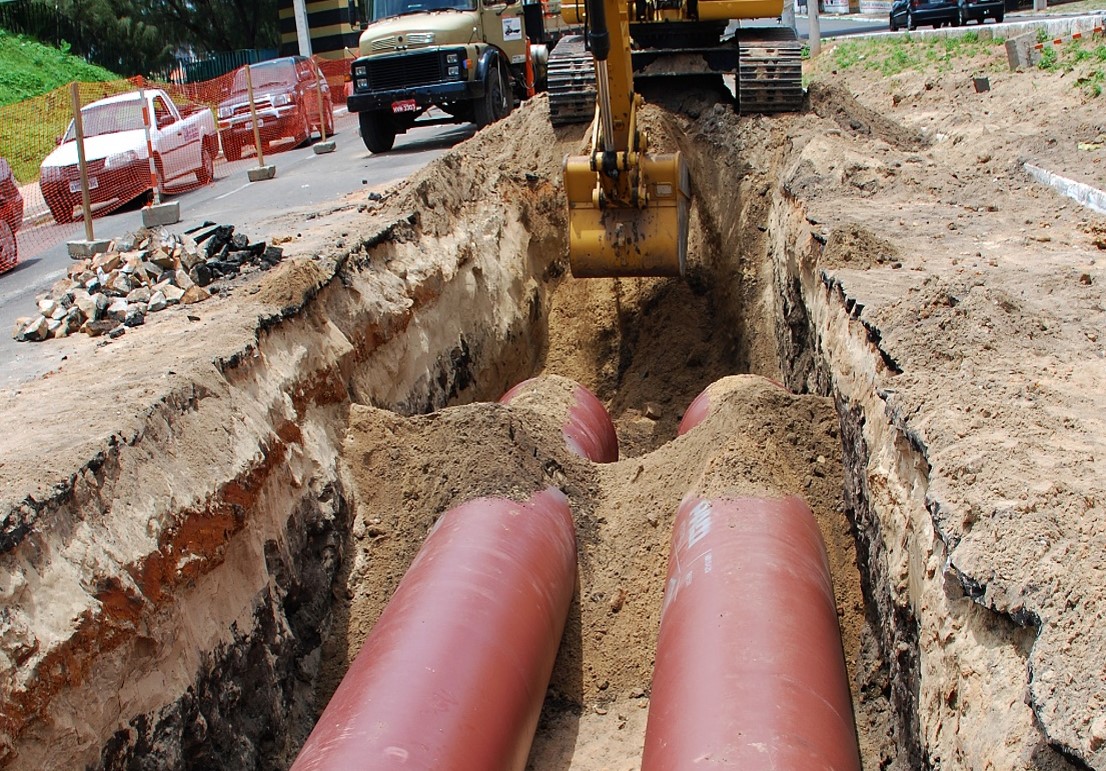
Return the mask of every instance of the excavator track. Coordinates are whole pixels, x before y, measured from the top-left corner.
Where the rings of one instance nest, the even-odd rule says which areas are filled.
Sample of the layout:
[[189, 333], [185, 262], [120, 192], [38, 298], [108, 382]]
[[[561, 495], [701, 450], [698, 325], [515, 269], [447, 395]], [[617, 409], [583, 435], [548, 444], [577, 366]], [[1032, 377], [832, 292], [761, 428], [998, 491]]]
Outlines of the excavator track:
[[[735, 72], [738, 110], [742, 114], [797, 112], [803, 109], [805, 97], [802, 86], [802, 43], [788, 27], [750, 27], [737, 30], [732, 38], [721, 45], [706, 48], [666, 49], [641, 49], [633, 52], [635, 77], [661, 77], [700, 74], [704, 72]], [[550, 55], [548, 70], [548, 88], [551, 124], [557, 126], [591, 122], [595, 113], [596, 86], [593, 60], [582, 35], [563, 38]], [[688, 68], [689, 54], [702, 59], [701, 64]]]
[[548, 63], [547, 91], [549, 99], [550, 119], [553, 126], [587, 123], [595, 116], [596, 82], [592, 54], [586, 49], [584, 36], [576, 35], [563, 38], [552, 51]]
[[801, 111], [805, 102], [802, 85], [802, 44], [791, 29], [783, 27], [754, 27], [737, 30], [733, 42], [738, 46], [738, 66], [736, 77], [738, 107], [741, 114]]

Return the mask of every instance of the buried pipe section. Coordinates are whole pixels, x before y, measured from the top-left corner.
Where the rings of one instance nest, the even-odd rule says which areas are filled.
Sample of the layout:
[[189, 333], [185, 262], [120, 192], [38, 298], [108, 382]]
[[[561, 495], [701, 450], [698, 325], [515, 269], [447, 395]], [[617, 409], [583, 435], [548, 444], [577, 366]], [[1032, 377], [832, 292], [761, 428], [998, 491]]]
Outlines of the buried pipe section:
[[[574, 592], [576, 577], [575, 529], [566, 495], [552, 486], [522, 502], [496, 497], [480, 498], [451, 509], [438, 520], [327, 706], [292, 767], [293, 771], [346, 771], [350, 769], [524, 770]], [[524, 382], [500, 401], [512, 401], [525, 392], [548, 412], [565, 409], [564, 436], [576, 438], [581, 454], [592, 460], [617, 459], [617, 442], [610, 418], [596, 398], [577, 385], [566, 399], [565, 383]]]
[[550, 487], [522, 503], [503, 498], [478, 498], [448, 511], [434, 527], [313, 730], [292, 767], [293, 771], [368, 769], [448, 769], [455, 770], [524, 769], [574, 590], [576, 567], [575, 535], [567, 497]]
[[680, 505], [675, 519], [641, 771], [668, 771], [696, 766], [793, 771], [816, 769], [860, 771], [859, 752], [833, 592], [824, 544], [810, 509], [800, 498], [703, 498], [689, 494]]
[[585, 387], [569, 379], [557, 376], [544, 376], [523, 381], [506, 392], [500, 399], [500, 403], [523, 408], [533, 408], [546, 411], [551, 409], [566, 414], [561, 430], [568, 449], [577, 455], [599, 463], [610, 463], [618, 460], [618, 443], [616, 431], [608, 412], [597, 397]]

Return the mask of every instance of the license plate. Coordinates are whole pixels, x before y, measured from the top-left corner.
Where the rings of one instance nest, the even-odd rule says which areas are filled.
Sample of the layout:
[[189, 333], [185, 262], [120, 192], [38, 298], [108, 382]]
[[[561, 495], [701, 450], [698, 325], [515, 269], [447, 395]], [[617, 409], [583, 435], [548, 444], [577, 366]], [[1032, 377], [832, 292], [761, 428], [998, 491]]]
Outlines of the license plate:
[[407, 99], [393, 102], [392, 107], [393, 113], [400, 113], [415, 112], [419, 109], [415, 100], [413, 99]]
[[[79, 180], [75, 180], [70, 182], [69, 186], [70, 192], [75, 193], [81, 191], [81, 185]], [[89, 190], [98, 188], [98, 179], [95, 177], [89, 177]]]

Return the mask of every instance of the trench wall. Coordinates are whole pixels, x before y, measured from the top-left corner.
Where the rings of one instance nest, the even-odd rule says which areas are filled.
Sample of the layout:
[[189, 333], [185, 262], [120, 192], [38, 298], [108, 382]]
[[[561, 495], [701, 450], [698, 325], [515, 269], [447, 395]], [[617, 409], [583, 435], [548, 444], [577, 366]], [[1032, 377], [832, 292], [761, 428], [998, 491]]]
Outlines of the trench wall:
[[[199, 359], [122, 432], [108, 432], [73, 453], [87, 460], [76, 473], [60, 477], [45, 500], [24, 489], [22, 500], [4, 502], [5, 547], [0, 557], [5, 608], [0, 630], [0, 768], [64, 767], [241, 769], [287, 767], [320, 711], [314, 697], [321, 647], [345, 554], [349, 507], [336, 466], [351, 401], [407, 412], [432, 410], [452, 400], [492, 399], [533, 370], [542, 332], [543, 298], [531, 266], [548, 267], [543, 244], [529, 236], [517, 208], [459, 209], [463, 218], [455, 233], [421, 221], [416, 210], [401, 211], [324, 267], [304, 262], [292, 268], [280, 293], [260, 292], [255, 326], [207, 363]], [[242, 311], [227, 307], [223, 324]]]

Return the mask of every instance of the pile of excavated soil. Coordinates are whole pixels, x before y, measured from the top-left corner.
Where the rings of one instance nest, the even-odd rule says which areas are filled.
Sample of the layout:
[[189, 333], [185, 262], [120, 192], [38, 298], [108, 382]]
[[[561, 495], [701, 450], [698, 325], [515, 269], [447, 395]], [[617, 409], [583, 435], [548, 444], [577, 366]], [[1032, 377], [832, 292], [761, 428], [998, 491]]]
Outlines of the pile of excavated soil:
[[[1007, 72], [1001, 45], [986, 60], [941, 61], [892, 77], [857, 68], [835, 70], [831, 51], [814, 65], [807, 114], [741, 118], [713, 92], [693, 90], [655, 100], [642, 117], [660, 151], [680, 148], [691, 165], [694, 200], [689, 278], [575, 281], [567, 273], [560, 160], [581, 148], [580, 131], [551, 129], [541, 96], [379, 198], [277, 215], [267, 236], [293, 233], [282, 268], [211, 299], [196, 322], [175, 316], [102, 348], [78, 342], [71, 360], [47, 378], [0, 396], [0, 600], [0, 766], [173, 764], [191, 756], [216, 767], [273, 766], [288, 762], [438, 516], [481, 493], [524, 497], [550, 481], [567, 491], [578, 523], [579, 584], [529, 764], [535, 769], [635, 769], [640, 759], [672, 517], [685, 493], [801, 495], [813, 509], [827, 544], [865, 768], [1106, 768], [1106, 563], [1106, 523], [1104, 219], [1030, 180], [1025, 162], [1104, 188], [1106, 149], [1078, 149], [1105, 131], [1101, 99], [1088, 99], [1061, 74]], [[601, 467], [570, 455], [541, 411], [488, 403], [531, 374], [566, 376], [590, 388], [608, 406], [622, 442], [622, 460]], [[720, 395], [718, 411], [686, 436], [675, 436], [684, 409], [708, 385]], [[991, 90], [975, 92], [971, 76], [987, 71]]]

